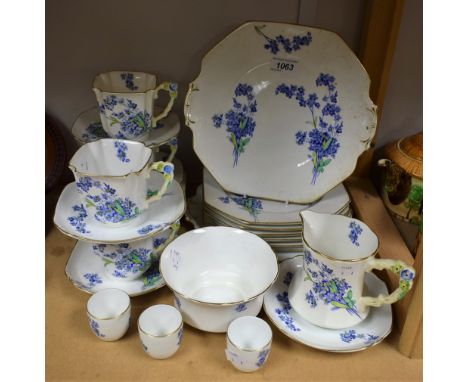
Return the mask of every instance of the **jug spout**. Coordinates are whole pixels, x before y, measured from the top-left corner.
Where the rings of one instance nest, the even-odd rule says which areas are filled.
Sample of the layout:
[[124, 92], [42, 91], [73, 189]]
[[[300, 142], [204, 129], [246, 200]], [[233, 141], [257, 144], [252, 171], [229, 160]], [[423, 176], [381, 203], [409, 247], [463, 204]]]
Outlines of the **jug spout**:
[[324, 222], [323, 220], [327, 218], [327, 214], [322, 214], [311, 211], [301, 211], [300, 214], [302, 221], [302, 226], [303, 240], [307, 243], [312, 243], [316, 241], [319, 236], [319, 232]]

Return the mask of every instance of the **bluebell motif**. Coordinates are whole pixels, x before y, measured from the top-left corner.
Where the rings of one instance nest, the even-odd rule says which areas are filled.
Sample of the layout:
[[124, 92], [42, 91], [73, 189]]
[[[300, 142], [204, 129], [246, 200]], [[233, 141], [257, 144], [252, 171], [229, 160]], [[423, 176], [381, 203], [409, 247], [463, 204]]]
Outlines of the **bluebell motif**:
[[294, 51], [300, 50], [304, 46], [308, 46], [312, 41], [312, 36], [310, 32], [308, 32], [302, 36], [297, 35], [292, 37], [292, 40], [281, 35], [272, 38], [268, 36], [262, 31], [265, 27], [265, 25], [261, 26], [256, 26], [254, 27], [257, 33], [264, 37], [266, 41], [264, 48], [272, 52], [271, 53], [276, 55], [280, 50], [280, 46], [282, 46], [286, 53], [290, 53]]
[[281, 305], [281, 308], [275, 308], [275, 312], [280, 320], [283, 321], [287, 328], [295, 332], [302, 330], [294, 325], [294, 319], [290, 316], [290, 312], [292, 309], [288, 296], [288, 292], [285, 291], [281, 294], [277, 294], [276, 297], [278, 301]]
[[89, 281], [88, 282], [88, 283], [90, 287], [94, 287], [95, 285], [103, 283], [100, 277], [97, 273], [87, 273], [82, 276]]
[[358, 241], [359, 236], [363, 231], [362, 227], [358, 224], [356, 222], [352, 221], [349, 225], [350, 232], [348, 236], [351, 241], [354, 245], [358, 246], [360, 245]]
[[134, 74], [132, 73], [121, 73], [121, 79], [125, 81], [125, 84], [127, 88], [133, 91], [138, 90], [138, 86], [135, 85], [133, 81], [134, 81]]
[[157, 248], [163, 244], [167, 241], [167, 238], [163, 238], [165, 237], [161, 238], [157, 238], [153, 239], [153, 247], [156, 248]]
[[144, 274], [142, 278], [143, 283], [142, 290], [144, 290], [153, 286], [158, 282], [160, 281], [162, 277], [159, 270], [159, 262], [157, 259]]
[[178, 84], [173, 82], [172, 81], [169, 85], [169, 91], [172, 92], [176, 92], [178, 88]]
[[312, 290], [309, 290], [305, 297], [306, 300], [311, 307], [314, 308], [317, 306], [317, 302], [313, 293]]
[[174, 294], [174, 299], [177, 307], [180, 311], [181, 304], [180, 299], [176, 296]]
[[178, 138], [176, 137], [172, 138], [169, 141], [169, 145], [173, 146], [177, 146], [178, 144]]
[[226, 196], [217, 198], [225, 204], [229, 204], [230, 200], [234, 201], [236, 204], [246, 211], [253, 217], [255, 222], [262, 209], [263, 211], [262, 200], [248, 196], [231, 196], [233, 197]]
[[70, 224], [74, 227], [76, 231], [82, 233], [82, 234], [89, 233], [91, 232], [87, 230], [85, 221], [84, 221], [87, 216], [87, 212], [85, 208], [82, 204], [79, 205], [73, 205], [72, 207], [73, 211], [78, 212], [78, 216], [70, 216], [67, 218]]
[[138, 105], [130, 99], [127, 99], [113, 95], [104, 97], [103, 102], [99, 107], [101, 114], [104, 114], [106, 118], [110, 120], [110, 125], [119, 124], [120, 128], [116, 136], [118, 138], [135, 138], [147, 132], [151, 125], [152, 117], [148, 112], [139, 110]]
[[[307, 276], [312, 283], [313, 287], [314, 299], [319, 299], [326, 305], [332, 305], [331, 310], [345, 309], [350, 314], [360, 317], [355, 304], [356, 302], [353, 298], [353, 293], [350, 284], [343, 278], [334, 277], [334, 271], [325, 264], [321, 263], [310, 254], [309, 261], [306, 261], [308, 274], [312, 277]], [[309, 268], [312, 263], [313, 269]]]
[[148, 347], [142, 342], [144, 341], [141, 341], [142, 348], [143, 348], [146, 353], [148, 351]]
[[177, 345], [180, 345], [182, 342], [184, 334], [184, 329], [182, 326], [181, 328], [178, 332], [177, 334], [178, 340]]
[[245, 148], [253, 136], [256, 125], [253, 115], [257, 110], [257, 103], [253, 94], [253, 87], [246, 83], [239, 83], [234, 90], [235, 96], [233, 99], [233, 108], [223, 114], [214, 114], [212, 120], [214, 127], [219, 128], [224, 124], [228, 133], [227, 139], [233, 144], [233, 167], [237, 165], [241, 153], [245, 152]]
[[247, 307], [245, 303], [240, 303], [242, 304], [237, 305], [235, 309], [235, 311], [239, 313], [244, 311], [247, 310]]
[[287, 272], [283, 281], [284, 284], [288, 286], [290, 285], [294, 275], [292, 272]]
[[90, 327], [94, 333], [97, 337], [105, 338], [105, 335], [101, 333], [100, 334], [99, 325], [95, 320], [91, 319], [93, 318], [88, 317], [88, 320]]
[[144, 271], [149, 267], [151, 260], [151, 250], [141, 247], [139, 248], [119, 248], [114, 252], [103, 255], [103, 260], [106, 266], [112, 263], [115, 268], [113, 272], [114, 276], [123, 278], [127, 278], [129, 274], [133, 274]]
[[108, 135], [104, 130], [101, 122], [96, 122], [89, 124], [86, 128], [86, 132], [82, 133], [81, 139], [82, 137], [82, 139], [87, 141], [88, 142], [96, 140], [101, 138], [105, 138], [109, 136]]
[[318, 260], [312, 256], [312, 254], [309, 250], [305, 249], [304, 252], [304, 257], [307, 265], [313, 264], [318, 265]]
[[265, 362], [269, 354], [270, 350], [271, 349], [267, 349], [263, 350], [259, 353], [256, 364], [257, 367], [261, 367]]
[[134, 218], [139, 215], [140, 212], [136, 204], [127, 197], [123, 200], [110, 185], [98, 180], [93, 182], [91, 177], [81, 177], [76, 183], [79, 191], [87, 193], [94, 187], [98, 189], [101, 193], [94, 195], [88, 194], [86, 197], [86, 207], [95, 207], [96, 210], [95, 217], [98, 221], [116, 223], [126, 221]]
[[403, 269], [400, 274], [400, 278], [407, 281], [412, 281], [414, 278], [414, 272], [408, 269]]
[[378, 336], [367, 333], [367, 334], [362, 333], [358, 333], [353, 329], [346, 331], [340, 333], [340, 337], [343, 342], [350, 343], [355, 340], [358, 339], [362, 339], [364, 344], [369, 345], [373, 344], [374, 343], [380, 339], [380, 337]]
[[162, 227], [162, 224], [152, 225], [154, 224], [149, 224], [137, 230], [137, 233], [141, 235], [145, 235], [153, 231]]
[[319, 100], [319, 96], [315, 93], [311, 93], [306, 96], [304, 87], [296, 85], [287, 85], [283, 83], [277, 86], [275, 90], [275, 95], [282, 94], [291, 99], [295, 99], [301, 107], [307, 108], [311, 112], [312, 120], [307, 122], [311, 124], [313, 128], [309, 131], [296, 131], [295, 136], [296, 144], [301, 146], [307, 143], [309, 152], [308, 157], [313, 166], [312, 184], [315, 184], [317, 178], [331, 162], [336, 156], [340, 147], [337, 137], [343, 132], [343, 123], [341, 115], [341, 109], [338, 103], [338, 93], [336, 89], [335, 77], [329, 74], [321, 73], [316, 80], [316, 87], [325, 87], [328, 93]]
[[125, 155], [127, 155], [128, 147], [124, 142], [119, 141], [115, 141], [114, 144], [114, 146], [117, 150], [117, 156], [122, 162], [126, 163], [130, 162], [130, 159]]

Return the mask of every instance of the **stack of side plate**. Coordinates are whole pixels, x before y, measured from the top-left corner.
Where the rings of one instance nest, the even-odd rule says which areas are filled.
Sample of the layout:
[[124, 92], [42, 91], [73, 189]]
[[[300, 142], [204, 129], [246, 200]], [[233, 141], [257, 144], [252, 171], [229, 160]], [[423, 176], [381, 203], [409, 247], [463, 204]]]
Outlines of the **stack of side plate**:
[[302, 251], [302, 224], [300, 212], [306, 210], [311, 210], [322, 213], [338, 214], [348, 216], [352, 215], [349, 196], [344, 186], [340, 184], [327, 193], [319, 200], [311, 204], [296, 204], [274, 201], [226, 192], [206, 169], [204, 169], [203, 178], [203, 225], [218, 225], [239, 228], [255, 234], [267, 241], [277, 254], [280, 260], [291, 257]]

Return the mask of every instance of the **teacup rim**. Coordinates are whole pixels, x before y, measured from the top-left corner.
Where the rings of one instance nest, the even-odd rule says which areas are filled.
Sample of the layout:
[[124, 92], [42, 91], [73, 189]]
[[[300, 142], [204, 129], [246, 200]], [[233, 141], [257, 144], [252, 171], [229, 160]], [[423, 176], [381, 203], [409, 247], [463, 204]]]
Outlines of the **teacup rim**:
[[[86, 306], [86, 311], [88, 315], [95, 319], [102, 321], [107, 321], [117, 319], [124, 315], [131, 307], [131, 299], [129, 295], [124, 291], [118, 288], [107, 288], [96, 292], [88, 299]], [[94, 315], [89, 311], [88, 304], [92, 297], [98, 293], [103, 291], [107, 291], [109, 290], [116, 290], [125, 294], [128, 298], [128, 304], [124, 311], [121, 313], [117, 315], [110, 317], [104, 318], [98, 317]]]
[[[104, 138], [94, 141], [86, 143], [79, 148], [74, 154], [70, 160], [68, 166], [73, 172], [81, 175], [90, 177], [99, 178], [125, 178], [131, 175], [138, 175], [147, 168], [152, 158], [152, 150], [145, 145], [145, 144], [141, 142], [123, 139], [118, 139], [108, 137], [110, 138]], [[130, 171], [124, 174], [119, 175], [94, 174], [78, 170], [77, 168], [72, 162], [74, 161], [75, 157], [77, 157], [80, 151], [84, 151], [87, 146], [96, 144], [102, 144], [101, 140], [102, 141], [107, 141], [122, 142], [126, 144], [135, 145], [139, 145], [143, 146], [143, 150], [147, 151], [148, 157], [147, 161], [142, 165], [140, 169], [134, 171]]]
[[[140, 332], [150, 337], [155, 338], [161, 338], [168, 337], [175, 334], [176, 333], [183, 327], [184, 321], [182, 316], [179, 310], [174, 307], [174, 306], [166, 304], [157, 304], [149, 307], [144, 310], [143, 311], [139, 316], [137, 322], [137, 327]], [[177, 328], [169, 333], [162, 335], [157, 335], [151, 334], [142, 329], [140, 325], [140, 319], [144, 312], [153, 307], [159, 305], [165, 305], [170, 307], [174, 309], [179, 313], [181, 320], [181, 322]]]
[[[242, 316], [235, 319], [230, 323], [226, 332], [226, 337], [227, 339], [231, 344], [232, 345], [239, 350], [247, 352], [260, 352], [272, 346], [271, 345], [273, 340], [273, 332], [270, 325], [264, 320], [256, 316]], [[266, 345], [256, 348], [251, 349], [243, 348], [235, 344], [233, 340], [230, 338], [229, 333], [229, 327], [236, 321], [244, 317], [248, 317], [256, 319], [261, 321], [265, 324], [266, 324], [269, 329], [270, 335], [270, 339]]]
[[[102, 93], [121, 94], [126, 94], [124, 95], [133, 94], [144, 94], [151, 90], [155, 90], [157, 86], [157, 74], [136, 70], [111, 70], [109, 71], [101, 72], [97, 74], [93, 77], [92, 86], [92, 91], [98, 91]], [[94, 85], [98, 77], [107, 74], [111, 74], [113, 73], [136, 73], [143, 74], [154, 77], [154, 87], [146, 90], [147, 91], [118, 91], [120, 92], [104, 90]]]

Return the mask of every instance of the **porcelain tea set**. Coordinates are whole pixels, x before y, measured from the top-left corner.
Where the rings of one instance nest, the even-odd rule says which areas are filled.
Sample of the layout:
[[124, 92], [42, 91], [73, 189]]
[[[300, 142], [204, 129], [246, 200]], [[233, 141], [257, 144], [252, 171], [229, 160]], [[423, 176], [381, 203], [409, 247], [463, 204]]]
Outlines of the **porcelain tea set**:
[[[379, 239], [366, 224], [352, 217], [349, 195], [342, 183], [353, 171], [358, 156], [368, 148], [375, 132], [376, 110], [369, 97], [369, 77], [355, 55], [336, 34], [319, 29], [287, 24], [250, 22], [234, 31], [204, 57], [199, 77], [189, 87], [184, 108], [186, 123], [193, 131], [195, 151], [204, 166], [203, 184], [198, 191], [204, 219], [192, 230], [176, 236], [185, 208], [184, 192], [174, 176], [173, 154], [168, 160], [157, 160], [151, 149], [165, 142], [154, 135], [177, 96], [177, 87], [168, 81], [156, 86], [156, 76], [139, 72], [113, 72], [97, 75], [92, 86], [100, 106], [81, 115], [74, 125], [74, 136], [83, 143], [69, 163], [76, 181], [65, 188], [57, 204], [54, 221], [59, 230], [78, 240], [66, 266], [66, 274], [76, 287], [92, 294], [86, 306], [90, 328], [98, 338], [109, 342], [121, 338], [128, 329], [131, 312], [130, 297], [156, 290], [166, 284], [174, 294], [174, 306], [156, 305], [147, 308], [138, 318], [138, 330], [143, 350], [153, 358], [164, 359], [174, 355], [182, 344], [184, 323], [202, 331], [226, 334], [226, 357], [239, 371], [252, 372], [265, 365], [271, 351], [272, 332], [268, 323], [256, 317], [263, 308], [271, 323], [291, 339], [317, 349], [334, 352], [351, 352], [365, 349], [382, 341], [392, 330], [391, 304], [404, 297], [413, 284], [415, 269], [399, 261], [376, 258]], [[388, 269], [400, 277], [399, 288], [389, 295], [385, 284], [372, 273], [373, 269]], [[161, 90], [169, 91], [170, 102], [156, 117], [153, 102]]]

